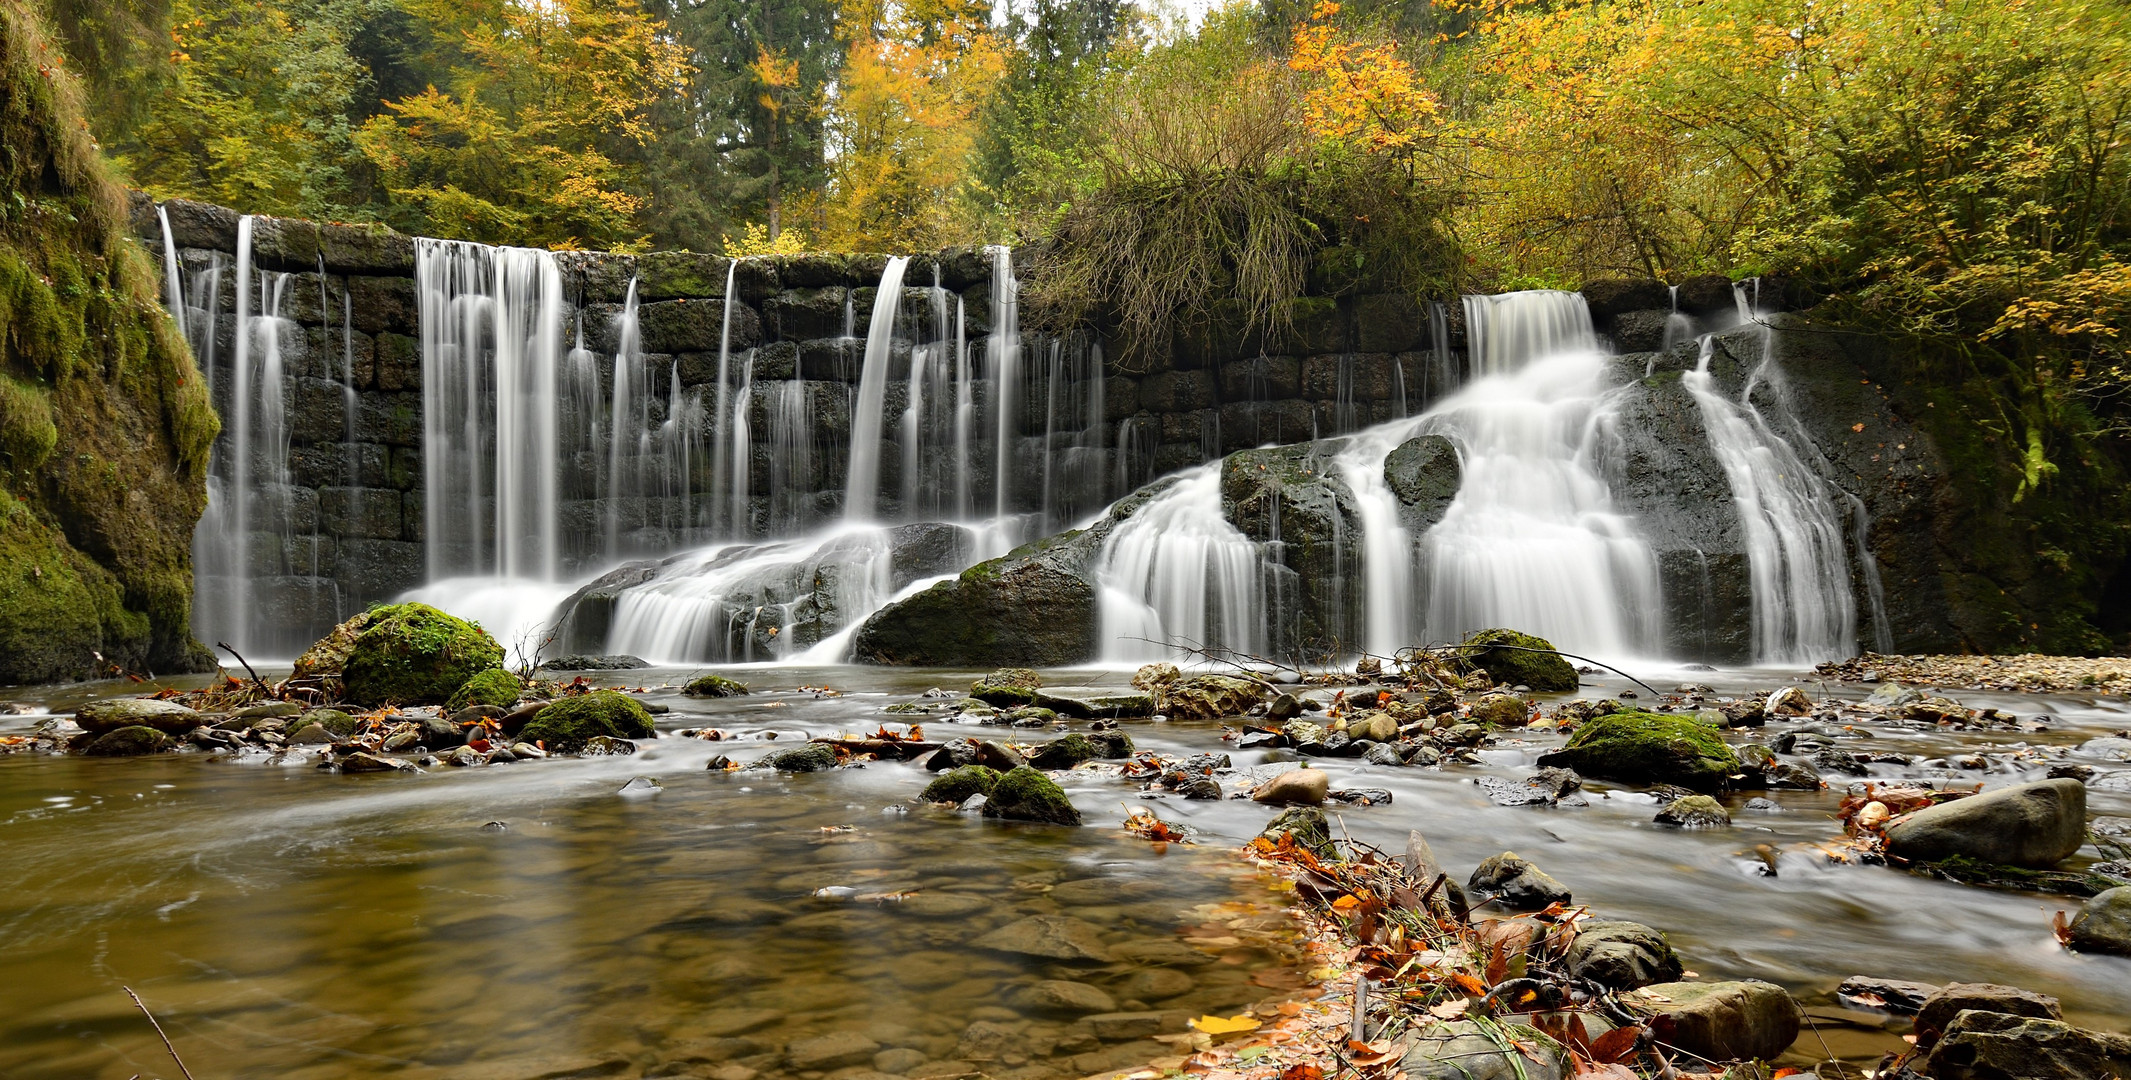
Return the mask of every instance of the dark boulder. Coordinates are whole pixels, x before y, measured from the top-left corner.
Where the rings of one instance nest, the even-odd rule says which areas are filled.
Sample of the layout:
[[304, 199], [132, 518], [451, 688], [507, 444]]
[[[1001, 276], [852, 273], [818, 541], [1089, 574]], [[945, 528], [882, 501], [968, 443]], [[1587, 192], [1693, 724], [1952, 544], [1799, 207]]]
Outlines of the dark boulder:
[[1958, 1013], [1921, 1062], [1921, 1072], [1937, 1080], [2076, 1080], [2131, 1076], [2131, 1037], [2073, 1027], [2059, 1020], [1973, 1010]]
[[1701, 792], [1718, 791], [1742, 765], [1714, 728], [1678, 716], [1632, 711], [1599, 716], [1578, 726], [1563, 749], [1539, 757], [1539, 765], [1568, 767], [1583, 775], [1631, 783], [1673, 783]]
[[2050, 868], [2076, 852], [2086, 839], [2086, 789], [2077, 779], [2061, 778], [2014, 786], [1947, 802], [1914, 813], [1885, 829], [1887, 852], [1900, 858], [1923, 863], [1965, 857], [1994, 864], [2036, 869]]
[[176, 742], [163, 732], [147, 726], [125, 726], [107, 732], [96, 737], [83, 752], [91, 756], [140, 756], [176, 749]]
[[1478, 631], [1465, 639], [1459, 650], [1462, 659], [1486, 673], [1495, 683], [1526, 687], [1535, 692], [1572, 692], [1577, 686], [1576, 670], [1545, 639], [1508, 629], [1497, 628]]

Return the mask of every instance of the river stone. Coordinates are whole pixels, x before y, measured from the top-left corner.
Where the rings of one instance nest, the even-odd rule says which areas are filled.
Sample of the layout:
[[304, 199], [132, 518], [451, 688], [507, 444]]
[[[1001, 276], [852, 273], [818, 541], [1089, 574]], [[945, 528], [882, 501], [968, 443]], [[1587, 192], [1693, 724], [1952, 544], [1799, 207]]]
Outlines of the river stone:
[[1060, 960], [1110, 962], [1113, 957], [1102, 941], [1099, 928], [1093, 923], [1067, 916], [1040, 915], [1022, 918], [979, 937], [971, 943], [977, 948]]
[[[1505, 1031], [1468, 1020], [1428, 1024], [1411, 1036], [1399, 1067], [1410, 1080], [1561, 1080], [1568, 1072], [1567, 1054], [1552, 1039], [1524, 1025], [1509, 1026]], [[1531, 1049], [1537, 1056], [1528, 1055], [1506, 1046], [1500, 1037], [1505, 1033], [1511, 1046]]]
[[2061, 778], [2014, 786], [1945, 803], [1913, 813], [1885, 830], [1888, 852], [1902, 859], [1927, 862], [1964, 856], [1988, 863], [2036, 869], [2050, 868], [2076, 852], [2086, 840], [2086, 788], [2075, 779]]
[[1214, 720], [1240, 715], [1272, 694], [1262, 682], [1220, 674], [1200, 674], [1172, 683], [1163, 694], [1165, 711], [1172, 720]]
[[1103, 748], [1088, 736], [1080, 733], [1071, 733], [1041, 745], [1028, 758], [1028, 764], [1038, 769], [1053, 770], [1070, 769], [1079, 764], [1105, 756]]
[[2087, 901], [2069, 926], [2069, 945], [2078, 950], [2131, 955], [2131, 887], [2118, 887], [2103, 891]]
[[1061, 787], [1040, 771], [1028, 766], [1020, 766], [1001, 775], [987, 795], [981, 812], [987, 817], [1078, 826], [1083, 819]]
[[1152, 968], [1136, 972], [1122, 982], [1118, 989], [1129, 998], [1149, 1002], [1178, 996], [1188, 992], [1195, 986], [1195, 980], [1187, 974], [1167, 968]]
[[1914, 1024], [1918, 1048], [1930, 1047], [1959, 1014], [1972, 1010], [2051, 1020], [2062, 1020], [2062, 1010], [2057, 998], [2005, 985], [1978, 983], [1953, 983], [1943, 986], [1926, 1000], [1918, 1011]]
[[1568, 904], [1573, 896], [1568, 888], [1513, 852], [1505, 852], [1484, 860], [1474, 871], [1467, 884], [1468, 890], [1491, 898], [1505, 908], [1518, 911], [1539, 911], [1555, 903]]
[[1837, 993], [1843, 1004], [1853, 1007], [1875, 1009], [1899, 1015], [1915, 1015], [1927, 1000], [1942, 989], [1939, 985], [1867, 976], [1851, 976], [1838, 986]]
[[1173, 939], [1142, 939], [1120, 943], [1111, 950], [1119, 960], [1145, 965], [1195, 967], [1212, 963], [1217, 957]]
[[1397, 739], [1399, 725], [1397, 720], [1384, 711], [1376, 711], [1368, 714], [1366, 718], [1355, 724], [1350, 725], [1348, 734], [1356, 740], [1367, 739], [1379, 743], [1388, 743]]
[[464, 744], [464, 730], [459, 723], [449, 720], [431, 717], [418, 721], [418, 738], [422, 745], [434, 750], [440, 750]]
[[1693, 795], [1675, 799], [1657, 813], [1654, 820], [1660, 824], [1692, 829], [1729, 827], [1733, 822], [1725, 807], [1711, 796]]
[[1284, 837], [1292, 836], [1296, 846], [1309, 850], [1320, 859], [1327, 860], [1337, 857], [1324, 812], [1316, 806], [1298, 806], [1287, 809], [1271, 821], [1258, 835], [1277, 844]]
[[1055, 1016], [1078, 1016], [1083, 1014], [1112, 1012], [1116, 1010], [1116, 1001], [1107, 992], [1087, 983], [1053, 979], [1044, 980], [1016, 989], [1010, 998], [1013, 1007], [1024, 1012]]
[[1686, 718], [1629, 710], [1596, 717], [1580, 724], [1562, 749], [1539, 757], [1540, 766], [1566, 766], [1581, 774], [1632, 783], [1672, 783], [1703, 793], [1720, 789], [1732, 775], [1741, 771], [1741, 762], [1715, 729]]
[[1631, 1011], [1652, 1018], [1669, 1018], [1671, 1033], [1664, 1041], [1696, 1057], [1712, 1061], [1762, 1060], [1775, 1058], [1795, 1041], [1804, 1021], [1802, 1011], [1786, 990], [1774, 984], [1758, 981], [1710, 983], [1674, 982], [1650, 985], [1621, 995], [1621, 1003]]
[[320, 708], [310, 710], [302, 714], [295, 724], [299, 729], [310, 724], [318, 725], [337, 738], [347, 738], [362, 728], [362, 720], [341, 709]]
[[1362, 755], [1362, 760], [1370, 764], [1385, 766], [1401, 766], [1405, 764], [1405, 758], [1396, 745], [1386, 742], [1379, 742], [1369, 747]]
[[334, 742], [334, 736], [321, 725], [315, 722], [304, 724], [289, 735], [288, 740], [289, 745], [325, 745]]
[[877, 1052], [872, 1059], [873, 1068], [882, 1073], [893, 1075], [906, 1075], [929, 1060], [928, 1056], [921, 1050], [902, 1047], [894, 1047]]
[[1616, 990], [1629, 990], [1656, 983], [1677, 980], [1683, 973], [1683, 965], [1660, 932], [1647, 926], [1630, 922], [1594, 922], [1581, 925], [1565, 957], [1565, 965], [1573, 976], [1594, 981]]
[[1329, 775], [1319, 769], [1302, 768], [1281, 773], [1258, 787], [1251, 796], [1254, 801], [1270, 805], [1318, 806], [1324, 804], [1329, 788]]
[[1509, 629], [1480, 630], [1465, 639], [1459, 651], [1466, 661], [1481, 669], [1495, 684], [1528, 687], [1535, 692], [1568, 692], [1577, 688], [1576, 670], [1544, 639]]
[[1471, 719], [1475, 722], [1500, 727], [1520, 727], [1525, 725], [1530, 717], [1530, 706], [1528, 701], [1520, 695], [1512, 693], [1489, 693], [1479, 698], [1471, 707]]
[[2078, 747], [2077, 752], [2083, 755], [2118, 762], [2131, 762], [2131, 738], [2115, 736], [2105, 736], [2089, 740]]
[[787, 1062], [795, 1070], [828, 1070], [870, 1062], [882, 1046], [859, 1032], [840, 1031], [794, 1041], [786, 1047]]
[[2057, 1020], [1982, 1011], [1964, 1011], [1955, 1017], [1921, 1063], [1923, 1073], [1938, 1080], [2092, 1080], [2096, 1078], [2131, 1076], [2131, 1037], [2076, 1028]]
[[974, 795], [989, 795], [1000, 775], [997, 771], [981, 765], [965, 765], [943, 773], [926, 786], [918, 797], [923, 801], [954, 804], [958, 805]]
[[132, 725], [108, 731], [95, 737], [82, 753], [92, 756], [138, 756], [152, 754], [174, 749], [177, 745], [168, 735], [151, 727]]
[[347, 774], [377, 772], [411, 772], [417, 770], [410, 762], [364, 751], [340, 755], [335, 762], [340, 772]]
[[142, 698], [121, 698], [90, 703], [81, 707], [75, 715], [76, 722], [85, 730], [98, 735], [133, 726], [148, 727], [167, 734], [184, 734], [206, 723], [197, 711], [170, 701]]
[[838, 763], [834, 747], [824, 743], [809, 743], [802, 746], [775, 751], [759, 759], [747, 767], [769, 769], [784, 772], [813, 772], [834, 769]]
[[1764, 707], [1766, 714], [1797, 717], [1810, 715], [1813, 705], [1811, 700], [1802, 690], [1795, 686], [1786, 686], [1769, 694]]

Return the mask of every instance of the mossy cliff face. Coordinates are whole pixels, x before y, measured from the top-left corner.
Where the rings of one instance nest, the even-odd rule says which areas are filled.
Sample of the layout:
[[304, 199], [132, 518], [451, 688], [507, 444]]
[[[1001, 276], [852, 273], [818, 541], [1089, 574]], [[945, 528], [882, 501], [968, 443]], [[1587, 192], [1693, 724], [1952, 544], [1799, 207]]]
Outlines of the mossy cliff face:
[[160, 672], [202, 670], [213, 658], [191, 635], [191, 536], [204, 505], [206, 456], [219, 426], [194, 363], [155, 296], [155, 275], [140, 246], [126, 237], [123, 199], [107, 179], [81, 123], [72, 85], [29, 15], [10, 0], [0, 5], [0, 274], [0, 683], [47, 681], [109, 673], [111, 666]]

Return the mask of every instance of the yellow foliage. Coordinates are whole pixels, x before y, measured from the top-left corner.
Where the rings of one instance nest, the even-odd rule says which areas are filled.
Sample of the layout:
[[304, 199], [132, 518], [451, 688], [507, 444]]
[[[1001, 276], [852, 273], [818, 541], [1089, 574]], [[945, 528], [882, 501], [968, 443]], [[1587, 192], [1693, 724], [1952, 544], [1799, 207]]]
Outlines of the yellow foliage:
[[1434, 132], [1442, 105], [1415, 68], [1399, 56], [1397, 42], [1359, 43], [1330, 21], [1341, 10], [1336, 0], [1319, 0], [1310, 20], [1293, 31], [1289, 66], [1315, 78], [1302, 97], [1303, 121], [1314, 135], [1372, 151], [1401, 156], [1413, 154]]
[[750, 222], [745, 225], [741, 236], [737, 240], [730, 234], [724, 234], [721, 244], [724, 255], [735, 258], [775, 255], [796, 255], [805, 253], [809, 250], [807, 238], [801, 231], [790, 227], [783, 227], [773, 240], [766, 225], [762, 223]]

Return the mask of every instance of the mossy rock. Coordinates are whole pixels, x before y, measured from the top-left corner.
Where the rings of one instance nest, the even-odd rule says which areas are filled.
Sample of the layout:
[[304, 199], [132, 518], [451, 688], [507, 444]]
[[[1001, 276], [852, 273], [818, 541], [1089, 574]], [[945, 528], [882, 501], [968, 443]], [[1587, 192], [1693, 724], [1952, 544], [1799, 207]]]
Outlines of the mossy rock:
[[834, 747], [827, 744], [810, 742], [804, 745], [776, 751], [753, 763], [749, 768], [762, 768], [785, 772], [811, 772], [826, 771], [836, 767], [838, 760]]
[[1102, 756], [1102, 748], [1085, 734], [1071, 733], [1043, 744], [1029, 757], [1029, 764], [1039, 769], [1052, 770], [1069, 769], [1079, 764]]
[[1252, 706], [1272, 696], [1265, 684], [1253, 680], [1218, 674], [1201, 674], [1184, 679], [1169, 686], [1163, 696], [1165, 713], [1173, 720], [1214, 720], [1243, 714]]
[[348, 738], [361, 729], [363, 722], [358, 718], [342, 710], [325, 708], [311, 710], [303, 714], [300, 719], [289, 726], [299, 732], [306, 726], [314, 723], [319, 725], [336, 738]]
[[537, 744], [549, 752], [574, 753], [583, 750], [593, 738], [601, 736], [627, 740], [653, 738], [657, 734], [651, 716], [633, 697], [613, 690], [599, 690], [587, 694], [565, 697], [550, 704], [516, 736], [517, 741]]
[[337, 625], [302, 654], [294, 663], [293, 676], [299, 678], [339, 679], [356, 641], [371, 622], [374, 612], [360, 612]]
[[921, 791], [919, 799], [928, 802], [960, 804], [975, 795], [990, 795], [1001, 775], [998, 771], [981, 765], [968, 765], [949, 770], [936, 778]]
[[1260, 836], [1277, 843], [1283, 837], [1292, 836], [1295, 845], [1311, 852], [1322, 860], [1331, 860], [1337, 857], [1326, 816], [1321, 808], [1314, 806], [1295, 806], [1287, 809], [1275, 818], [1261, 831]]
[[1717, 729], [1684, 717], [1637, 711], [1625, 711], [1596, 718], [1579, 726], [1562, 749], [1539, 757], [1538, 765], [1569, 767], [1583, 775], [1631, 783], [1672, 783], [1700, 792], [1719, 791], [1743, 767], [1737, 754], [1725, 744]]
[[1484, 671], [1495, 683], [1527, 687], [1536, 692], [1563, 692], [1575, 690], [1578, 684], [1576, 671], [1545, 639], [1511, 630], [1498, 628], [1479, 631], [1468, 637], [1460, 650], [1465, 660]]
[[499, 667], [476, 673], [455, 691], [446, 704], [447, 712], [454, 713], [471, 706], [489, 706], [505, 710], [516, 704], [522, 694], [522, 684], [517, 677]]
[[343, 674], [346, 700], [364, 706], [443, 704], [469, 680], [481, 672], [502, 668], [503, 651], [483, 628], [425, 604], [408, 603], [372, 610], [369, 623], [357, 638], [347, 658]]
[[1036, 704], [1043, 695], [1038, 693], [1042, 683], [1040, 675], [1032, 669], [1020, 668], [1007, 668], [997, 670], [975, 681], [970, 688], [970, 697], [1001, 708]]
[[747, 686], [736, 681], [713, 674], [705, 674], [692, 679], [683, 687], [683, 693], [689, 696], [719, 698], [747, 695], [750, 691]]
[[1000, 776], [990, 792], [982, 812], [987, 817], [1077, 826], [1082, 823], [1081, 815], [1060, 787], [1040, 770], [1022, 765]]
[[84, 753], [91, 756], [139, 756], [167, 751], [175, 748], [176, 744], [169, 736], [153, 728], [144, 726], [130, 726], [119, 728], [99, 736], [87, 746]]

